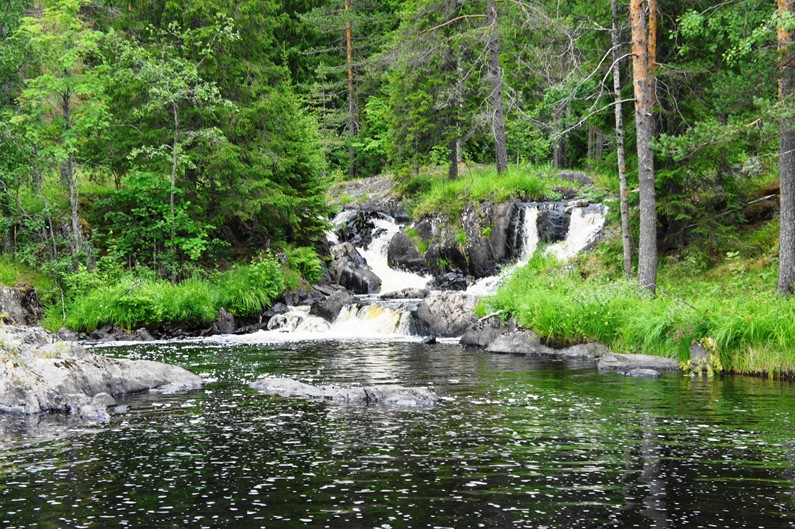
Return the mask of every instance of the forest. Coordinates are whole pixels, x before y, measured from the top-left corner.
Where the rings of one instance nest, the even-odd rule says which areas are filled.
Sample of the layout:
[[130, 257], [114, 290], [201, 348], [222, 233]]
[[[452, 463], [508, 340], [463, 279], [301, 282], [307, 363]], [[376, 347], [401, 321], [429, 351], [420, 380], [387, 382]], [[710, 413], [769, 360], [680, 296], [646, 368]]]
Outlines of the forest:
[[[6, 0], [0, 12], [0, 224], [3, 239], [0, 284], [34, 283], [47, 309], [47, 326], [89, 329], [101, 323], [102, 299], [126, 299], [123, 310], [137, 314], [126, 326], [213, 319], [222, 305], [241, 317], [263, 311], [284, 291], [323, 276], [323, 238], [332, 209], [326, 191], [337, 183], [388, 173], [416, 203], [433, 199], [435, 182], [461, 182], [484, 170], [495, 188], [523, 181], [517, 173], [552, 179], [559, 169], [579, 169], [591, 174], [598, 185], [590, 192], [610, 205], [615, 237], [576, 263], [583, 281], [560, 278], [561, 266], [533, 261], [530, 268], [546, 272], [519, 276], [492, 301], [492, 309], [509, 311], [539, 332], [571, 342], [594, 337], [656, 353], [710, 335], [725, 349], [765, 349], [758, 364], [745, 358], [744, 371], [771, 371], [795, 367], [780, 355], [795, 342], [790, 295], [795, 287], [795, 136], [793, 125], [795, 2], [746, 0], [590, 0], [235, 0]], [[605, 315], [598, 329], [586, 310], [572, 315], [549, 299], [556, 287], [560, 298], [575, 299]], [[514, 294], [538, 290], [562, 325], [552, 323]], [[626, 327], [628, 306], [649, 316]], [[585, 279], [605, 278], [597, 287]]]

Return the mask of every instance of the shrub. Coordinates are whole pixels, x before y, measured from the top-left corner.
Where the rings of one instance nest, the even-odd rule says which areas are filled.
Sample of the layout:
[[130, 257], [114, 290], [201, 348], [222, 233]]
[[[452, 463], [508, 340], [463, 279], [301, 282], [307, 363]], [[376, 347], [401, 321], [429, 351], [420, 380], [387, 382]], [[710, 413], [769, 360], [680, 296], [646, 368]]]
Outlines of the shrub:
[[288, 266], [293, 270], [298, 271], [308, 282], [313, 283], [321, 279], [325, 270], [323, 263], [314, 248], [308, 247], [288, 247], [286, 250]]

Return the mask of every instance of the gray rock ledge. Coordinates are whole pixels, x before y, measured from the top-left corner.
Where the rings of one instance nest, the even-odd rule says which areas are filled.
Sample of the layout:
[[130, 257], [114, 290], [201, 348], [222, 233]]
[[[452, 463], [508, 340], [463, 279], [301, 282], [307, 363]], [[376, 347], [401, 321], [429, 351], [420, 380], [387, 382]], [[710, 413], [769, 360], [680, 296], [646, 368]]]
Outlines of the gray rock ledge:
[[608, 353], [601, 357], [598, 364], [598, 369], [602, 371], [619, 371], [625, 373], [629, 373], [636, 370], [673, 371], [680, 369], [680, 362], [675, 359], [649, 355], [635, 354], [618, 354]]
[[429, 405], [437, 403], [438, 399], [437, 395], [429, 389], [421, 388], [411, 388], [395, 385], [363, 386], [359, 387], [353, 386], [347, 387], [331, 385], [314, 386], [284, 377], [264, 377], [250, 384], [251, 387], [265, 394], [310, 399], [335, 401], [366, 404], [373, 403], [389, 404], [406, 406]]
[[201, 378], [180, 367], [144, 360], [115, 359], [93, 354], [77, 343], [62, 341], [55, 335], [41, 328], [4, 326], [0, 330], [0, 412], [29, 415], [52, 412], [71, 413], [87, 419], [107, 420], [107, 407], [116, 405], [115, 398], [122, 395], [161, 388], [166, 393], [201, 387], [204, 383]]

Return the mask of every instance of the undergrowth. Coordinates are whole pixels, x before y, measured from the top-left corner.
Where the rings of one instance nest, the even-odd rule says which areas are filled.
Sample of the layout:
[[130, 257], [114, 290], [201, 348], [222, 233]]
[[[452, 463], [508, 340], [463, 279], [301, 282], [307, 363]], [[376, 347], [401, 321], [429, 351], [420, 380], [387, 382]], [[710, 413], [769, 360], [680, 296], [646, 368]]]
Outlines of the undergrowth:
[[687, 360], [692, 342], [714, 340], [723, 366], [732, 372], [791, 377], [795, 372], [795, 300], [781, 298], [775, 291], [776, 274], [775, 247], [771, 240], [775, 233], [773, 227], [765, 226], [760, 230], [739, 237], [736, 250], [725, 252], [723, 258], [705, 270], [703, 263], [686, 259], [665, 263], [660, 268], [657, 297], [652, 297], [639, 291], [635, 282], [626, 281], [614, 267], [601, 260], [608, 257], [612, 261], [614, 251], [608, 248], [564, 265], [538, 253], [503, 285], [495, 296], [485, 300], [480, 308], [482, 313], [501, 310], [548, 340], [559, 343], [602, 342], [615, 352], [651, 354]]

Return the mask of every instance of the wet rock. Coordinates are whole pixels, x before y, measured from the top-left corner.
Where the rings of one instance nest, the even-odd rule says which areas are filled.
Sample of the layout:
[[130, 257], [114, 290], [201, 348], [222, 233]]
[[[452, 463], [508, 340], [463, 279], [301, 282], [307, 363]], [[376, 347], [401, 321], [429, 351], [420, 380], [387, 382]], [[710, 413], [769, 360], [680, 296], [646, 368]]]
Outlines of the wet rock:
[[373, 403], [389, 404], [409, 406], [414, 405], [428, 405], [438, 402], [438, 398], [434, 392], [424, 388], [411, 388], [395, 385], [350, 387], [330, 385], [313, 386], [288, 378], [276, 378], [266, 377], [252, 383], [251, 387], [266, 394], [290, 397], [368, 404]]
[[282, 302], [278, 302], [269, 309], [267, 310], [261, 315], [263, 320], [269, 319], [275, 315], [280, 314], [284, 314], [289, 312], [289, 307]]
[[38, 297], [34, 288], [27, 285], [17, 287], [0, 287], [0, 321], [13, 325], [35, 325], [40, 321], [43, 315], [42, 309]]
[[154, 336], [145, 328], [138, 328], [132, 335], [132, 339], [139, 341], [146, 342], [155, 340]]
[[489, 318], [479, 321], [466, 330], [459, 343], [463, 345], [475, 346], [484, 348], [495, 342], [498, 338], [505, 334], [515, 331], [516, 325], [513, 320], [504, 322], [496, 318]]
[[658, 371], [675, 370], [680, 370], [679, 360], [668, 358], [649, 355], [633, 354], [621, 354], [607, 353], [602, 356], [598, 364], [598, 369], [604, 371], [614, 371], [629, 372], [635, 369], [650, 369]]
[[331, 202], [346, 208], [353, 208], [364, 211], [373, 212], [385, 212], [400, 222], [409, 222], [409, 216], [404, 206], [400, 203], [394, 190], [394, 182], [390, 176], [386, 175], [348, 181], [336, 185], [330, 190]]
[[230, 334], [234, 333], [236, 326], [235, 317], [228, 311], [224, 308], [220, 308], [215, 324], [219, 333], [224, 334]]
[[383, 294], [380, 297], [385, 300], [394, 300], [417, 299], [424, 299], [429, 293], [429, 289], [407, 288], [400, 290]]
[[466, 290], [468, 286], [468, 282], [465, 276], [457, 272], [448, 272], [439, 278], [435, 279], [430, 283], [429, 288], [434, 290], [451, 291], [462, 291]]
[[637, 368], [621, 374], [632, 377], [640, 377], [655, 378], [661, 376], [660, 372], [652, 369], [647, 369]]
[[460, 336], [478, 320], [474, 312], [475, 298], [462, 292], [442, 291], [433, 291], [420, 303], [415, 316], [425, 325], [432, 334], [445, 337]]
[[570, 225], [571, 215], [570, 210], [567, 210], [567, 204], [563, 202], [539, 204], [538, 219], [537, 217], [538, 236], [540, 241], [548, 243], [565, 240]]
[[698, 342], [693, 342], [690, 349], [690, 354], [689, 365], [692, 373], [701, 373], [707, 371], [709, 362], [709, 351]]
[[0, 331], [0, 368], [0, 413], [33, 414], [51, 412], [64, 412], [101, 420], [104, 416], [103, 407], [107, 407], [111, 397], [169, 385], [183, 390], [203, 386], [201, 378], [180, 367], [145, 360], [114, 359], [90, 353], [78, 343], [61, 341], [57, 336], [40, 328], [23, 328], [7, 326]]
[[387, 250], [387, 260], [389, 267], [399, 270], [403, 270], [423, 275], [430, 274], [430, 270], [425, 260], [425, 258], [418, 250], [407, 234], [401, 230], [394, 235], [390, 241]]
[[510, 354], [524, 354], [528, 355], [538, 353], [551, 353], [553, 350], [542, 343], [540, 337], [534, 332], [530, 330], [517, 330], [509, 333], [500, 335], [485, 348], [487, 352]]
[[435, 336], [426, 336], [419, 342], [425, 345], [432, 345], [437, 343], [437, 337]]
[[76, 331], [63, 327], [57, 331], [57, 335], [61, 340], [66, 341], [79, 341], [85, 337], [81, 337], [81, 334]]
[[337, 291], [333, 293], [327, 298], [313, 304], [310, 310], [310, 314], [321, 317], [332, 323], [337, 317], [344, 306], [353, 304], [357, 301], [353, 296], [346, 292]]
[[336, 229], [335, 233], [340, 242], [348, 242], [357, 247], [362, 247], [366, 248], [371, 244], [373, 239], [376, 235], [375, 230], [375, 224], [372, 219], [378, 215], [376, 213], [365, 211], [356, 211], [351, 213], [350, 217], [341, 226]]
[[334, 282], [357, 294], [374, 294], [380, 292], [381, 280], [372, 271], [367, 264], [366, 261], [351, 243], [345, 242], [331, 247], [331, 252], [333, 259], [329, 266], [329, 273]]

